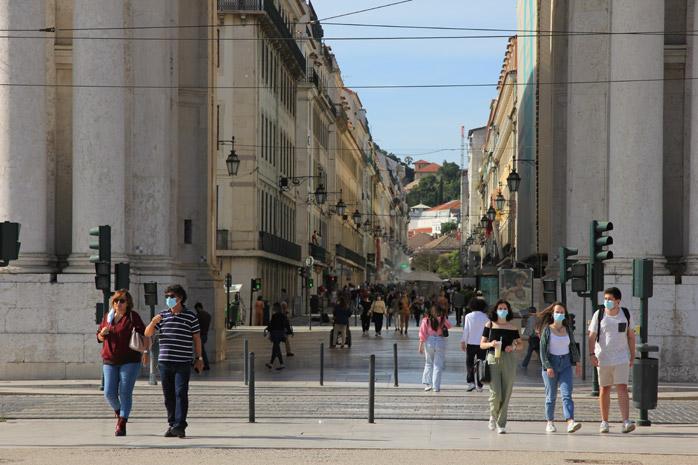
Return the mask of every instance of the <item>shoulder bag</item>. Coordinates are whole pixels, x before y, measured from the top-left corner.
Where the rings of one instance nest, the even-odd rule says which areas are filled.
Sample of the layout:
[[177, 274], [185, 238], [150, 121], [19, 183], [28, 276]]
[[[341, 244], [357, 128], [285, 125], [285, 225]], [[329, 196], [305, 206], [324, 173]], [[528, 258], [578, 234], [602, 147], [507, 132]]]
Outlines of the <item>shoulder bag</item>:
[[[131, 335], [129, 342], [129, 348], [135, 351], [142, 353], [148, 349], [148, 345], [146, 339], [144, 335], [136, 331], [135, 327], [133, 327]], [[131, 322], [133, 326], [133, 321], [131, 317]]]
[[[481, 384], [488, 384], [491, 380], [491, 375], [489, 363], [487, 362], [486, 358], [484, 359], [476, 358], [475, 363], [475, 375], [480, 385]], [[489, 330], [491, 336], [491, 326]]]
[[447, 338], [449, 335], [449, 331], [447, 326], [443, 322], [443, 318], [442, 320], [442, 337]]

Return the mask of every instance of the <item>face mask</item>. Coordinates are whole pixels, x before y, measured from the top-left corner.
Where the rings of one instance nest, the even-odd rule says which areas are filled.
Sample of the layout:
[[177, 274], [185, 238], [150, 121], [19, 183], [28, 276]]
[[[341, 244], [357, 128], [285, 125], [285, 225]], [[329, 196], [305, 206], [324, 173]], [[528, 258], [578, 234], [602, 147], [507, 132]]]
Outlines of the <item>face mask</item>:
[[505, 320], [508, 315], [508, 310], [497, 310], [497, 314], [499, 319], [503, 319]]
[[565, 319], [565, 314], [555, 313], [553, 316], [555, 322], [563, 322]]
[[605, 308], [610, 310], [611, 309], [614, 307], [614, 302], [610, 300], [604, 300], [604, 304]]
[[174, 308], [177, 304], [177, 302], [176, 298], [172, 297], [166, 297], [165, 302], [166, 306], [170, 309]]

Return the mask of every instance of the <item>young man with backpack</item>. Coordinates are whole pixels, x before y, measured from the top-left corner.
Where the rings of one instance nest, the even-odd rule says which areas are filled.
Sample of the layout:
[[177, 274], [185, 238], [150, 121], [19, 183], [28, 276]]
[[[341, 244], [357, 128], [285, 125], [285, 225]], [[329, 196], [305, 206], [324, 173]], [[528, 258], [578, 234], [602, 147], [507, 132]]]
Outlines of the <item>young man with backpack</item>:
[[609, 433], [608, 419], [609, 415], [611, 387], [615, 385], [618, 398], [619, 406], [623, 420], [622, 433], [629, 433], [635, 429], [635, 423], [629, 419], [629, 408], [628, 383], [630, 369], [633, 365], [635, 349], [635, 335], [633, 329], [633, 320], [628, 309], [620, 306], [621, 298], [621, 291], [614, 286], [605, 290], [603, 307], [595, 312], [590, 322], [588, 337], [591, 362], [598, 372], [600, 391], [599, 400], [602, 420], [600, 426], [600, 433]]

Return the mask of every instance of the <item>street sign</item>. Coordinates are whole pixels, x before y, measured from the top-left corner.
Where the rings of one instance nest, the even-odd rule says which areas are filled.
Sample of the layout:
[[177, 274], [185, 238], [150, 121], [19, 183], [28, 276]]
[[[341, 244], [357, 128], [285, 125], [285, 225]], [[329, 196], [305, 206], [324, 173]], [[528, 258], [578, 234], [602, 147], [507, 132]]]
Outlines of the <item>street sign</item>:
[[310, 268], [311, 267], [314, 265], [314, 259], [312, 256], [309, 256], [305, 259], [305, 263], [306, 267]]

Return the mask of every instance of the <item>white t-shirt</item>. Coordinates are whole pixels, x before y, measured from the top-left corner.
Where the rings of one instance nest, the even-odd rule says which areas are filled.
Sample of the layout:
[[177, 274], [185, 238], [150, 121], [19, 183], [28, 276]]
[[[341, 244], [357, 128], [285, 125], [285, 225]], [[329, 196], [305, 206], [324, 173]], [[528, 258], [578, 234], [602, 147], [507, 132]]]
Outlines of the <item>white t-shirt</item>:
[[490, 319], [488, 317], [484, 312], [478, 311], [472, 311], [465, 316], [461, 341], [469, 345], [479, 345], [480, 344], [486, 322]]
[[[629, 363], [630, 357], [628, 341], [628, 331], [633, 331], [633, 322], [631, 314], [629, 322], [626, 318], [623, 310], [619, 309], [618, 314], [614, 316], [609, 315], [607, 309], [601, 321], [600, 335], [598, 340], [595, 344], [594, 352], [599, 362], [599, 366], [611, 366]], [[595, 311], [589, 326], [589, 333], [596, 333], [598, 330], [598, 317], [599, 311]]]

